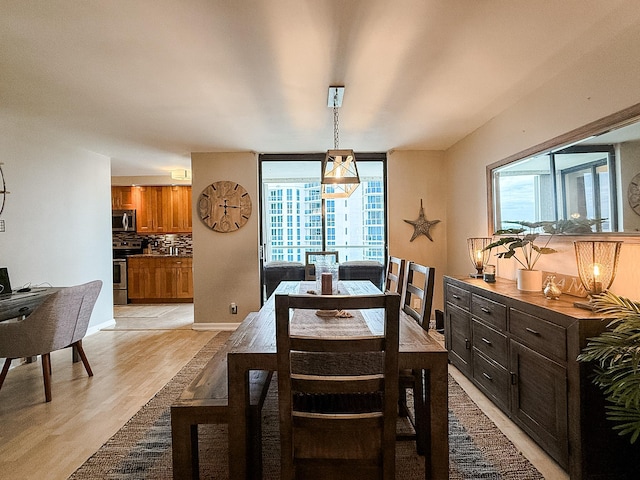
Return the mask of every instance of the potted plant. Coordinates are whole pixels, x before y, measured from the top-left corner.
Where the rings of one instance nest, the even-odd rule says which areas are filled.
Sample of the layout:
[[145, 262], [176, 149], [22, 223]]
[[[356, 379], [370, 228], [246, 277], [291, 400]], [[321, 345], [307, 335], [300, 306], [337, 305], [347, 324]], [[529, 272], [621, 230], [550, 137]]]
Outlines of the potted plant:
[[524, 221], [509, 221], [505, 223], [518, 225], [520, 227], [497, 230], [494, 235], [502, 237], [488, 245], [485, 249], [490, 249], [502, 246], [506, 250], [496, 253], [496, 257], [505, 259], [513, 258], [523, 267], [517, 271], [517, 288], [524, 291], [540, 291], [542, 287], [542, 272], [533, 269], [541, 255], [555, 253], [555, 249], [548, 247], [553, 234], [547, 235], [543, 247], [534, 243], [540, 235], [540, 228], [544, 231], [554, 228], [555, 222], [551, 221], [528, 222]]
[[579, 362], [595, 362], [595, 374], [592, 381], [603, 391], [608, 404], [606, 405], [607, 419], [615, 423], [614, 430], [618, 430], [620, 435], [630, 435], [630, 443], [634, 443], [640, 435], [640, 302], [632, 301], [609, 292], [592, 296], [592, 300], [595, 310], [613, 318], [608, 326], [612, 330], [607, 330], [596, 337], [588, 339], [587, 345], [578, 357]]

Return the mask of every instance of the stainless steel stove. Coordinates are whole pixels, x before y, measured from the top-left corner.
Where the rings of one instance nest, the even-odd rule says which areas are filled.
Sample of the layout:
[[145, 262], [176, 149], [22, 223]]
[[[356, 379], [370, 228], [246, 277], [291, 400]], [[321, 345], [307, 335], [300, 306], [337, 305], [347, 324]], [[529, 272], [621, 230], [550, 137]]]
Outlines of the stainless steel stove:
[[142, 241], [134, 240], [129, 241], [124, 240], [120, 241], [113, 241], [113, 296], [115, 305], [124, 305], [128, 303], [127, 261], [126, 258], [128, 255], [141, 254], [143, 253]]

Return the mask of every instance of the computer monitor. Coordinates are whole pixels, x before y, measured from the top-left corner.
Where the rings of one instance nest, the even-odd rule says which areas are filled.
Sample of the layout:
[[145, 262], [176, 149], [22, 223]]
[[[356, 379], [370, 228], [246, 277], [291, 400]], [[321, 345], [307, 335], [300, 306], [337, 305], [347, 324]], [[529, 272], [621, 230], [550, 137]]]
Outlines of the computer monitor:
[[0, 295], [7, 294], [11, 294], [12, 292], [11, 286], [8, 273], [8, 269], [5, 267], [0, 267]]

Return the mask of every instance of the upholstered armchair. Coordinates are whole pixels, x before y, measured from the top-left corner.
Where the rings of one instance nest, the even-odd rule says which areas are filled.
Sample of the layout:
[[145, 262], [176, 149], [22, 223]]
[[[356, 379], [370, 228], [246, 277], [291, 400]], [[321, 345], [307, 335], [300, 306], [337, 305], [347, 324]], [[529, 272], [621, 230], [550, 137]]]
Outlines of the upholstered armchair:
[[62, 288], [49, 296], [27, 317], [22, 319], [0, 322], [0, 358], [6, 358], [0, 377], [0, 389], [6, 377], [13, 359], [41, 355], [46, 401], [51, 401], [51, 375], [50, 352], [73, 346], [80, 357], [89, 376], [93, 375], [92, 371], [82, 346], [82, 339], [86, 333], [92, 311], [102, 286], [101, 279], [81, 285]]

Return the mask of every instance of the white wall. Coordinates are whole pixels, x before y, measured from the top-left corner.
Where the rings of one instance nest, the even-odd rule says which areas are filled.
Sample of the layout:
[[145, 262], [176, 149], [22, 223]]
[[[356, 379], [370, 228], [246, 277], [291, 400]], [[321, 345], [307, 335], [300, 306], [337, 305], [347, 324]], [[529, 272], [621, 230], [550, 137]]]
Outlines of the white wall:
[[39, 285], [68, 286], [100, 278], [104, 284], [92, 316], [90, 328], [113, 322], [110, 205], [110, 161], [107, 157], [61, 144], [46, 133], [8, 120], [0, 120], [0, 155], [8, 191], [5, 208], [0, 218], [5, 221], [6, 231], [0, 234], [0, 265], [8, 268], [13, 289], [26, 284]]
[[[448, 217], [447, 234], [449, 239], [448, 258], [448, 274], [466, 274], [470, 265], [466, 254], [466, 237], [489, 234], [488, 229], [486, 175], [486, 166], [528, 148], [640, 102], [638, 83], [640, 76], [640, 38], [635, 31], [623, 29], [607, 44], [574, 62], [569, 62], [565, 72], [545, 84], [526, 98], [497, 116], [446, 152], [448, 194], [447, 199]], [[640, 243], [623, 245], [618, 275], [611, 289], [614, 293], [640, 299]], [[575, 255], [571, 243], [559, 241], [553, 244], [562, 252], [544, 257], [537, 268], [576, 276]], [[498, 274], [511, 279], [515, 275], [513, 265], [500, 263]]]
[[[202, 324], [235, 324], [241, 322], [249, 312], [260, 310], [260, 283], [258, 249], [258, 221], [259, 215], [257, 154], [249, 152], [240, 153], [192, 153], [193, 233], [194, 295], [194, 328], [207, 328]], [[252, 215], [243, 228], [234, 232], [226, 233], [215, 232], [204, 225], [198, 215], [198, 199], [202, 191], [214, 181], [230, 180], [241, 184], [249, 193], [252, 203]], [[235, 316], [230, 313], [229, 306], [233, 301], [238, 307], [238, 312]]]

